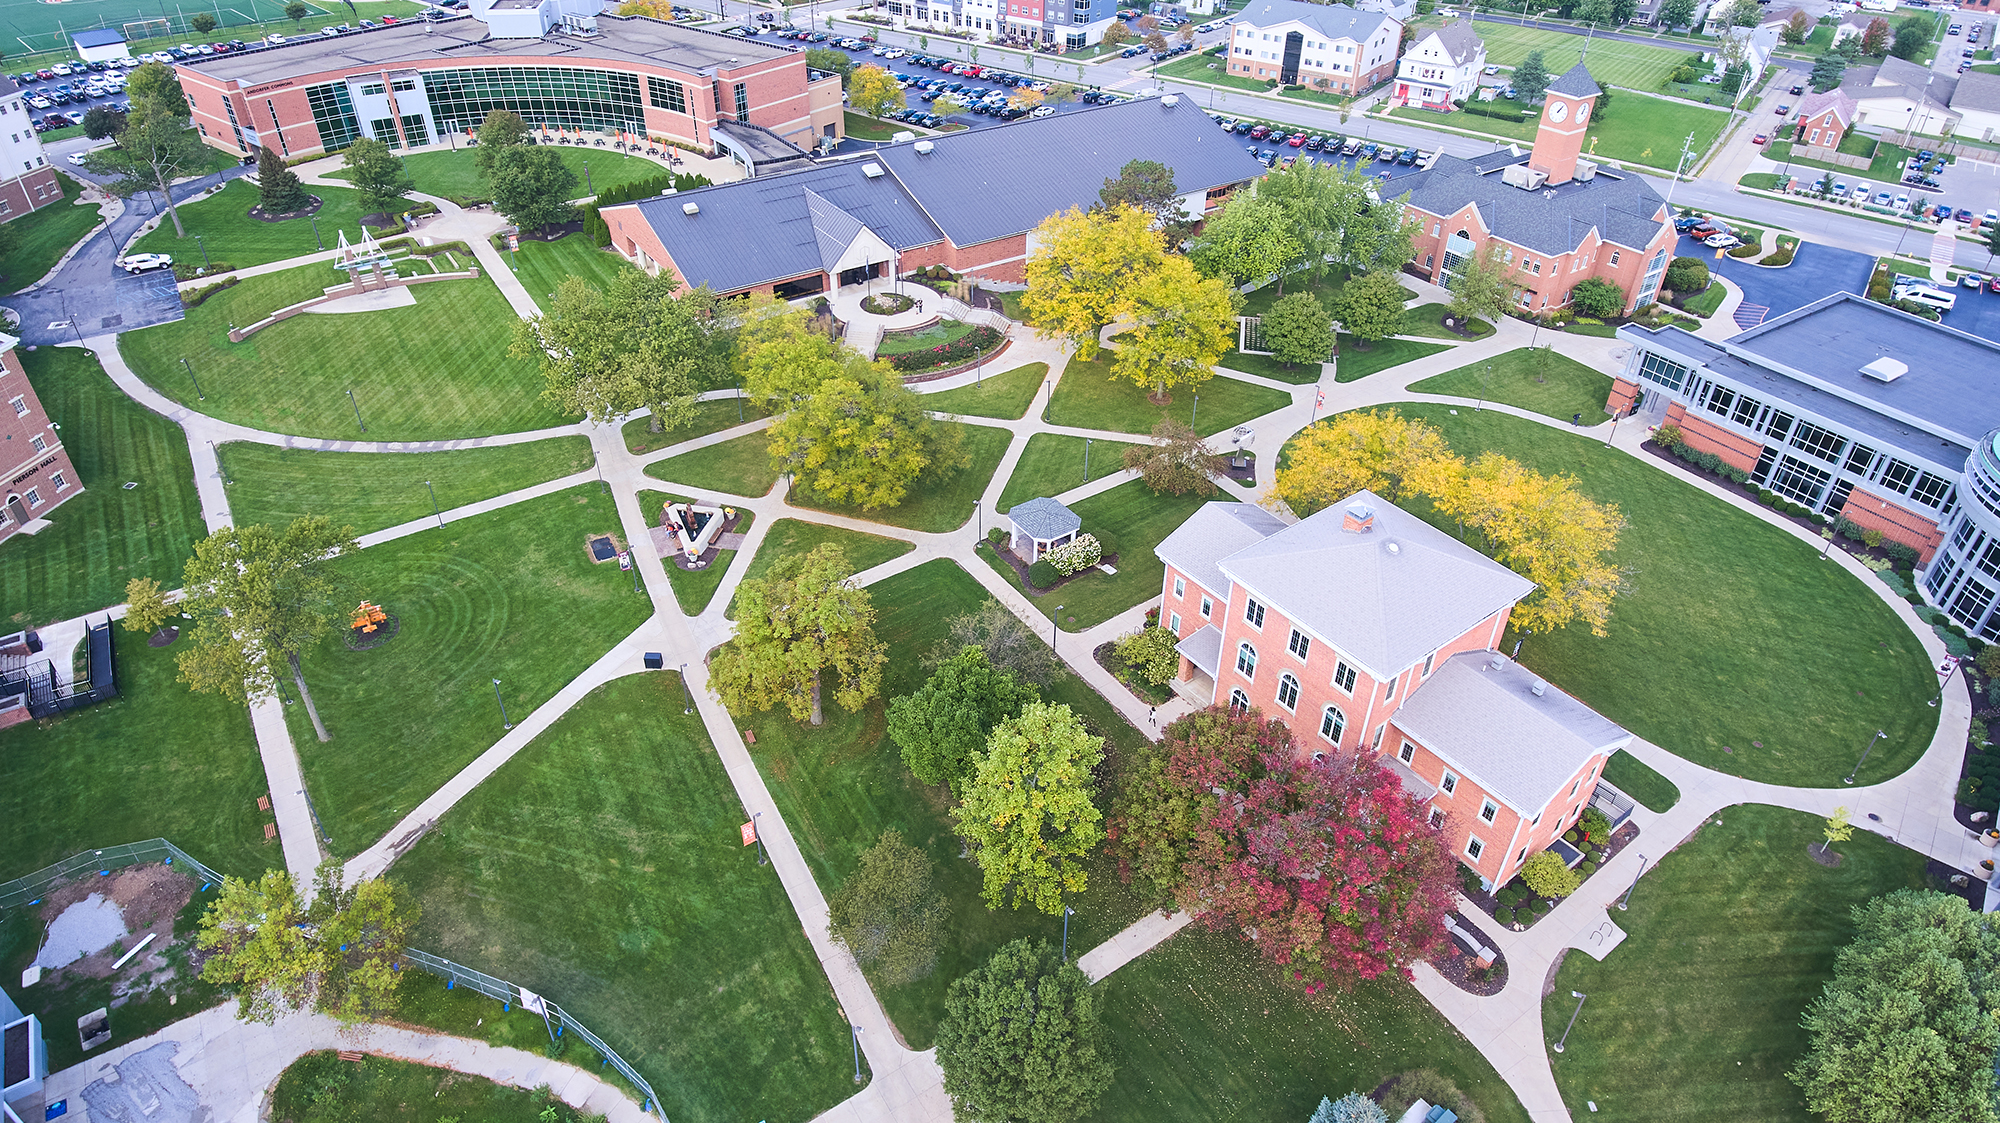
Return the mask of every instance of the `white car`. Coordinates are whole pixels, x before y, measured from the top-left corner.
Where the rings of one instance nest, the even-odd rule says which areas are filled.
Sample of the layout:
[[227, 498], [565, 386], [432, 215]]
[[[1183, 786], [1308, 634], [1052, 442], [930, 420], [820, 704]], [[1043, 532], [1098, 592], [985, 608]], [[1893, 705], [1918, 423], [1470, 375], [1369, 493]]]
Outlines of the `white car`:
[[1032, 118], [1045, 118], [1053, 115], [1056, 111], [1053, 106], [1045, 105], [1041, 105], [1033, 109], [1029, 115]]
[[1741, 240], [1732, 234], [1724, 233], [1717, 233], [1703, 240], [1703, 245], [1717, 249], [1726, 249], [1733, 248], [1742, 244]]
[[320, 34], [325, 37], [336, 37], [339, 33], [336, 27], [330, 26], [325, 26], [320, 29]]
[[136, 274], [171, 266], [172, 260], [171, 255], [152, 253], [140, 253], [119, 260], [117, 264], [128, 272]]
[[67, 160], [73, 165], [80, 166], [84, 165], [86, 153], [82, 152], [76, 152], [69, 155]]
[[266, 42], [272, 45], [282, 45], [288, 41], [284, 35], [276, 33], [272, 33], [266, 37]]
[[905, 57], [907, 53], [903, 48], [897, 47], [891, 47], [881, 52], [881, 57], [887, 60], [891, 60]]
[[1980, 274], [1970, 272], [1961, 276], [1959, 282], [1962, 287], [1970, 288], [1976, 290], [1983, 288], [1986, 282], [1986, 278]]

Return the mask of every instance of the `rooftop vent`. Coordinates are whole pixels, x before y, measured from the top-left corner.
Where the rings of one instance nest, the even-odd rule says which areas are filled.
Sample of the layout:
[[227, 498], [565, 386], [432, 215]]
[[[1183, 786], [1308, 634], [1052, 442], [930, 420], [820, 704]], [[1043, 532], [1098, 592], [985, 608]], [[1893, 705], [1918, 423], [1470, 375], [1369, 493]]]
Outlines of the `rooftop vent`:
[[1504, 183], [1526, 190], [1536, 190], [1541, 189], [1548, 177], [1546, 172], [1519, 164], [1513, 164], [1503, 168], [1501, 178]]
[[871, 162], [864, 165], [862, 169], [865, 176], [870, 179], [882, 177], [885, 173], [883, 167], [877, 163]]
[[1538, 698], [1544, 696], [1547, 688], [1546, 682], [1537, 678], [1531, 687], [1531, 693]]
[[1160, 99], [1163, 107], [1172, 108], [1178, 105], [1180, 99], [1177, 94], [1167, 94]]
[[1865, 376], [1883, 383], [1892, 383], [1909, 371], [1907, 364], [1886, 356], [1882, 356], [1860, 368], [1860, 372]]
[[690, 201], [683, 204], [682, 209], [685, 215], [693, 216], [699, 213], [699, 203]]
[[1371, 529], [1375, 514], [1374, 509], [1366, 503], [1357, 502], [1349, 505], [1343, 512], [1342, 530], [1352, 533], [1367, 533]]
[[1599, 170], [1599, 165], [1591, 161], [1578, 160], [1573, 173], [1573, 179], [1578, 182], [1590, 182], [1595, 178]]
[[929, 155], [934, 151], [935, 147], [934, 143], [929, 140], [920, 140], [913, 146], [914, 152], [920, 155]]
[[1400, 544], [1390, 540], [1386, 545], [1387, 551], [1391, 554], [1400, 554]]
[[1495, 671], [1502, 669], [1506, 660], [1499, 652], [1493, 651], [1487, 663], [1487, 669]]

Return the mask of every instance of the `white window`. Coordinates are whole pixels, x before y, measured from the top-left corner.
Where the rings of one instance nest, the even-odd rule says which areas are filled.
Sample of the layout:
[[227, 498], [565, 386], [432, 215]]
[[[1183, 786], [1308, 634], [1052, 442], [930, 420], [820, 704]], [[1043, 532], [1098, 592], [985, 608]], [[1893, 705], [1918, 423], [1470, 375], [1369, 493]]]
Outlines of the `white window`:
[[1490, 824], [1494, 822], [1497, 815], [1498, 807], [1494, 802], [1489, 799], [1483, 801], [1479, 817], [1482, 821]]
[[1247, 598], [1244, 616], [1245, 621], [1255, 628], [1261, 630], [1265, 616], [1265, 607], [1254, 598]]
[[1182, 624], [1182, 619], [1179, 613], [1172, 613], [1169, 617], [1169, 630], [1177, 636], [1181, 630]]
[[1345, 721], [1344, 713], [1335, 706], [1328, 706], [1324, 709], [1319, 734], [1326, 740], [1338, 745], [1344, 731]]
[[1618, 266], [1620, 259], [1620, 251], [1613, 251], [1609, 264], [1614, 267]]
[[47, 446], [45, 438], [39, 434], [31, 435], [30, 443], [33, 450], [37, 453], [45, 451]]
[[28, 413], [29, 409], [24, 396], [17, 396], [12, 399], [10, 403], [17, 417], [24, 416]]
[[55, 487], [58, 492], [64, 490], [69, 486], [63, 473], [58, 472], [53, 474], [51, 478]]
[[31, 507], [37, 507], [43, 504], [43, 500], [40, 497], [37, 489], [30, 488], [26, 494], [26, 499]]
[[1434, 829], [1441, 827], [1445, 817], [1445, 812], [1441, 809], [1434, 806], [1430, 809], [1429, 818], [1429, 825]]
[[1483, 852], [1484, 845], [1482, 841], [1475, 837], [1469, 837], [1467, 842], [1465, 851], [1468, 857], [1477, 862]]
[[1454, 794], [1459, 778], [1448, 770], [1444, 770], [1441, 777], [1440, 788], [1447, 795]]
[[1299, 695], [1299, 681], [1292, 675], [1287, 673], [1282, 675], [1277, 688], [1276, 698], [1280, 705], [1290, 711], [1296, 711]]
[[1185, 597], [1186, 589], [1184, 577], [1176, 576], [1174, 582], [1174, 598], [1180, 599]]
[[1288, 642], [1288, 652], [1301, 660], [1306, 660], [1310, 647], [1310, 639], [1298, 630], [1292, 629]]
[[1356, 683], [1357, 675], [1353, 667], [1342, 661], [1337, 664], [1333, 677], [1333, 685], [1344, 692], [1352, 694]]
[[1240, 644], [1236, 662], [1236, 669], [1247, 679], [1254, 679], [1257, 660], [1257, 653], [1251, 645], [1246, 642]]
[[1205, 619], [1210, 618], [1212, 613], [1212, 601], [1208, 596], [1202, 596], [1200, 604], [1200, 614]]
[[1410, 741], [1404, 740], [1401, 745], [1398, 753], [1398, 757], [1404, 764], [1409, 764], [1413, 762], [1415, 743]]
[[1245, 712], [1251, 707], [1247, 695], [1240, 689], [1233, 689], [1229, 701], [1229, 706], [1232, 712]]

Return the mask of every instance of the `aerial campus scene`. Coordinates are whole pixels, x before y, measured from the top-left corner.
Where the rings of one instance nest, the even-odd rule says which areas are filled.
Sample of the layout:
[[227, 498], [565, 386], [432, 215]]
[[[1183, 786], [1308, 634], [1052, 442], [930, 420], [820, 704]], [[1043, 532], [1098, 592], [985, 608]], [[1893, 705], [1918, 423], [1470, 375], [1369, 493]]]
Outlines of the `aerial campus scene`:
[[1513, 1123], [1594, 1119], [2000, 1123], [1999, 905], [2000, 698], [2000, 31], [1989, 1], [1371, 0], [1072, 0], [234, 0], [236, 4], [0, 2], [0, 736], [0, 1121], [779, 1121]]

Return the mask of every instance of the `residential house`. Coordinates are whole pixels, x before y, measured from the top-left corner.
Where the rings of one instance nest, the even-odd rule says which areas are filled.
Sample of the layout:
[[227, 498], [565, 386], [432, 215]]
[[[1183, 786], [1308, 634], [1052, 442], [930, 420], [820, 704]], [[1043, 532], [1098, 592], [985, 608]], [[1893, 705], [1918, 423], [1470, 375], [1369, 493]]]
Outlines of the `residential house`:
[[1468, 20], [1459, 20], [1428, 32], [1413, 42], [1400, 60], [1392, 100], [1400, 105], [1449, 110], [1453, 104], [1470, 99], [1479, 85], [1480, 74], [1486, 65], [1486, 48]]
[[1235, 19], [1228, 42], [1227, 69], [1231, 75], [1346, 94], [1364, 91], [1394, 75], [1403, 24], [1391, 16], [1338, 4], [1317, 4], [1294, 0], [1253, 0]]
[[1853, 125], [1872, 133], [1893, 130], [1937, 136], [1956, 131], [1958, 116], [1950, 104], [1962, 78], [1891, 56], [1878, 67], [1848, 69], [1839, 88], [1857, 103]]
[[1960, 75], [1950, 103], [1951, 110], [1959, 118], [1952, 135], [1969, 140], [1988, 142], [2000, 140], [2000, 75], [1973, 71]]
[[1160, 623], [1176, 635], [1182, 660], [1175, 689], [1198, 704], [1253, 708], [1290, 725], [1301, 754], [1341, 751], [1380, 753], [1412, 798], [1428, 803], [1453, 852], [1489, 886], [1501, 884], [1577, 819], [1595, 791], [1605, 762], [1631, 735], [1502, 655], [1497, 649], [1513, 606], [1534, 589], [1532, 583], [1414, 516], [1365, 491], [1292, 525], [1248, 503], [1208, 503], [1162, 541], [1155, 552], [1166, 563]]
[[1857, 103], [1844, 91], [1838, 88], [1822, 93], [1807, 94], [1795, 114], [1797, 142], [1801, 147], [1837, 150], [1842, 139], [1855, 122]]

